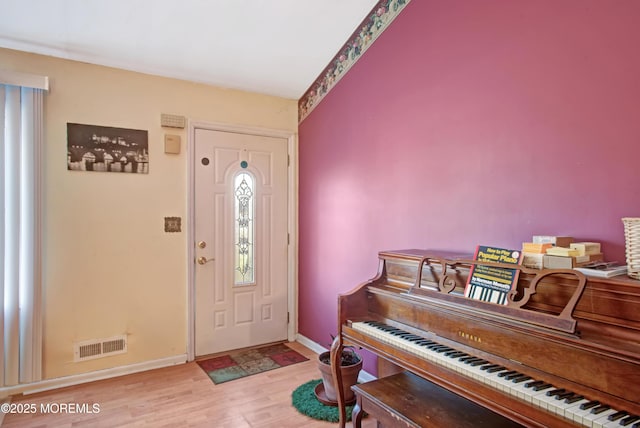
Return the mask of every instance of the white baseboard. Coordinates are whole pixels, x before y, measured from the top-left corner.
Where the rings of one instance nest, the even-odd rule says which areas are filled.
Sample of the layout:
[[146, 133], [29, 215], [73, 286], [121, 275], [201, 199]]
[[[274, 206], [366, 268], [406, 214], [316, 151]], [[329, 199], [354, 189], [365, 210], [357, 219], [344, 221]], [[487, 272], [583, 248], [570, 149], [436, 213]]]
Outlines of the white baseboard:
[[329, 350], [328, 349], [311, 340], [304, 336], [298, 333], [296, 339], [298, 342], [315, 352], [319, 354], [320, 354]]
[[44, 391], [96, 381], [149, 370], [185, 363], [187, 360], [187, 354], [182, 354], [169, 357], [107, 369], [52, 379], [48, 379], [27, 384], [22, 384], [8, 387], [0, 388], [0, 397], [18, 394], [31, 394]]
[[[297, 334], [297, 341], [306, 347], [319, 354], [328, 351], [328, 349], [300, 334]], [[362, 383], [368, 382], [377, 379], [376, 377], [363, 370], [361, 370], [358, 377], [358, 381]]]
[[[7, 387], [0, 388], [0, 397], [6, 397], [18, 394], [29, 394], [96, 381], [144, 371], [186, 363], [187, 361], [187, 354], [181, 354], [170, 357], [102, 370], [39, 381], [27, 384], [23, 384]], [[328, 350], [328, 349], [300, 334], [297, 334], [296, 339], [297, 341], [311, 350], [319, 354]], [[364, 371], [360, 371], [359, 382], [366, 382], [377, 379], [376, 377]]]

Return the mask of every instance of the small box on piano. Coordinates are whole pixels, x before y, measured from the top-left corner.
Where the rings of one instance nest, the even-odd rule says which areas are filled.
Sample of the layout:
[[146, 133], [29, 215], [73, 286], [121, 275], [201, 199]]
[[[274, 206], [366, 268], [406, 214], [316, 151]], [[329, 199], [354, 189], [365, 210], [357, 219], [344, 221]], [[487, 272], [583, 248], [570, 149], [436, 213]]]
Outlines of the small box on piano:
[[533, 269], [543, 269], [544, 265], [544, 253], [533, 253], [523, 252], [522, 255], [523, 255], [522, 264], [525, 267]]
[[569, 257], [573, 257], [584, 256], [584, 254], [581, 255], [577, 249], [555, 246], [557, 247], [551, 247], [546, 250], [546, 254], [549, 255]]
[[554, 236], [538, 235], [534, 235], [531, 242], [538, 244], [550, 243], [554, 246], [563, 247], [569, 247], [572, 242], [574, 242], [573, 237], [565, 236]]
[[579, 253], [579, 255], [588, 255], [601, 253], [601, 244], [597, 242], [577, 242], [570, 244], [570, 248], [577, 250]]
[[527, 253], [532, 254], [536, 253], [539, 254], [545, 254], [547, 249], [551, 248], [553, 245], [550, 243], [542, 243], [524, 242], [522, 245], [522, 249], [523, 253]]
[[551, 269], [572, 269], [576, 267], [584, 265], [590, 262], [589, 256], [564, 256], [544, 254], [543, 259], [543, 264], [544, 268]]

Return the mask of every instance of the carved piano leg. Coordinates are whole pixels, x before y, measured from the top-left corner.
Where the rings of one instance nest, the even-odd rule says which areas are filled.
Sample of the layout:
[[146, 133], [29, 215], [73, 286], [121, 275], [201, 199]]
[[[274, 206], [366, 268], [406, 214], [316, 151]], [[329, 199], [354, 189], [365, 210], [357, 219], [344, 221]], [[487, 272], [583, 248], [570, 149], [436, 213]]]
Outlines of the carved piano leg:
[[345, 397], [344, 396], [342, 375], [340, 368], [343, 345], [342, 344], [341, 336], [339, 333], [335, 338], [332, 344], [330, 352], [330, 358], [332, 374], [336, 394], [339, 417], [339, 428], [344, 428], [346, 423]]
[[362, 409], [361, 404], [362, 399], [361, 396], [357, 396], [357, 400], [355, 406], [353, 407], [352, 414], [352, 420], [353, 428], [361, 428], [362, 420], [364, 413]]

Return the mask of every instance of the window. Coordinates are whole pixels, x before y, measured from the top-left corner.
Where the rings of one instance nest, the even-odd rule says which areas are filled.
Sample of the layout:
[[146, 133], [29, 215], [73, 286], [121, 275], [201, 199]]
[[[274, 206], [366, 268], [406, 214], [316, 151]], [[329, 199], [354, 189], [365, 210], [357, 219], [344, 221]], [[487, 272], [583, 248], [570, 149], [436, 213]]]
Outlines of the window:
[[0, 293], [0, 338], [4, 351], [0, 358], [0, 387], [12, 386], [41, 379], [41, 349], [42, 345], [41, 308], [40, 202], [41, 198], [40, 181], [40, 150], [43, 137], [43, 95], [48, 86], [47, 78], [0, 70], [0, 203], [0, 275], [2, 282]]
[[249, 173], [245, 171], [238, 172], [234, 179], [234, 191], [235, 199], [234, 210], [235, 232], [234, 240], [235, 246], [235, 275], [234, 284], [238, 286], [251, 285], [255, 283], [255, 265], [254, 248], [255, 224], [254, 220], [255, 212], [255, 181], [253, 176]]

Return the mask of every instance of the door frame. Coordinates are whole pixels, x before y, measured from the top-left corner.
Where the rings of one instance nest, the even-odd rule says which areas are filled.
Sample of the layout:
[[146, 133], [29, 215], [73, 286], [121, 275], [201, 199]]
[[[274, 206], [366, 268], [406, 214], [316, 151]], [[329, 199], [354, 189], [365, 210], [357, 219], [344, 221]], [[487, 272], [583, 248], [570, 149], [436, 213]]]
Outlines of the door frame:
[[281, 130], [212, 122], [188, 121], [188, 137], [187, 154], [188, 164], [187, 235], [188, 311], [187, 352], [188, 361], [193, 361], [195, 357], [195, 213], [195, 171], [196, 163], [194, 146], [196, 129], [201, 129], [251, 135], [282, 138], [287, 140], [288, 169], [287, 174], [287, 203], [288, 223], [287, 228], [289, 239], [287, 254], [287, 308], [289, 316], [289, 322], [287, 328], [287, 338], [290, 342], [295, 340], [297, 332], [298, 286], [298, 154], [298, 143], [296, 131]]

